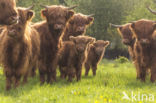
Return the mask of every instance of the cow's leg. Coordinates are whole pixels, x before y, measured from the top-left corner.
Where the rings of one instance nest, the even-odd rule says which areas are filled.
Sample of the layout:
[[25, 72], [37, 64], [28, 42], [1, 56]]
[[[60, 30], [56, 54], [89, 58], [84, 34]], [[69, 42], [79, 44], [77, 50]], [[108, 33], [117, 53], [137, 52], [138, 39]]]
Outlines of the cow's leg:
[[76, 73], [77, 81], [81, 80], [81, 75], [82, 69], [82, 65], [79, 65], [76, 69]]
[[43, 85], [45, 82], [45, 78], [46, 72], [43, 70], [39, 69], [40, 79], [40, 85]]
[[16, 88], [20, 85], [21, 75], [22, 74], [15, 74], [15, 79], [14, 88]]
[[146, 76], [146, 68], [144, 67], [142, 67], [140, 73], [140, 77], [141, 81], [145, 82]]
[[151, 70], [151, 82], [154, 83], [156, 79], [156, 67], [152, 67]]
[[93, 65], [92, 68], [93, 76], [96, 76], [97, 65]]
[[31, 77], [34, 77], [36, 74], [36, 66], [34, 66], [31, 71]]
[[85, 63], [85, 76], [89, 76], [88, 75], [90, 69], [90, 65], [87, 63]]
[[13, 76], [10, 70], [5, 72], [6, 80], [6, 89], [7, 91], [11, 89], [12, 80]]
[[23, 80], [23, 84], [22, 82], [23, 85], [27, 83], [27, 79], [28, 79], [29, 72], [28, 72], [24, 75]]

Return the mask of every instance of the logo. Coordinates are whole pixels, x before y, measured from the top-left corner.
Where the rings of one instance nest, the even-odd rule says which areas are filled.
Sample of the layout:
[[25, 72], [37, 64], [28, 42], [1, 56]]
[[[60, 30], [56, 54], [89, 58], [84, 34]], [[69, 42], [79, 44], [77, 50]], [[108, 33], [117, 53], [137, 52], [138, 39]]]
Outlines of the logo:
[[154, 95], [152, 94], [141, 94], [140, 92], [136, 93], [134, 93], [133, 90], [130, 94], [129, 96], [126, 92], [123, 92], [123, 96], [122, 99], [124, 100], [128, 100], [134, 102], [139, 101], [150, 102], [154, 102]]

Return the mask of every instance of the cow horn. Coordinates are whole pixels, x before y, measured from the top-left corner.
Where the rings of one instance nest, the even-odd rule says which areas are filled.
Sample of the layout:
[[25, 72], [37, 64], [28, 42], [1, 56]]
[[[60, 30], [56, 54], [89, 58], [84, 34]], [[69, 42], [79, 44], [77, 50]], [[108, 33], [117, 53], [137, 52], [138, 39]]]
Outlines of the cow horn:
[[123, 26], [121, 25], [117, 25], [110, 23], [108, 24], [112, 27], [119, 28]]
[[31, 10], [35, 5], [33, 3], [33, 5], [27, 8], [26, 10]]
[[146, 8], [152, 13], [156, 15], [156, 11], [152, 10], [151, 8], [147, 6]]
[[48, 9], [49, 7], [45, 5], [40, 4], [41, 7]]
[[74, 8], [78, 7], [76, 4], [75, 6], [69, 7], [68, 6], [68, 10], [74, 9]]
[[92, 15], [88, 15], [88, 17], [92, 17], [96, 14], [90, 14]]

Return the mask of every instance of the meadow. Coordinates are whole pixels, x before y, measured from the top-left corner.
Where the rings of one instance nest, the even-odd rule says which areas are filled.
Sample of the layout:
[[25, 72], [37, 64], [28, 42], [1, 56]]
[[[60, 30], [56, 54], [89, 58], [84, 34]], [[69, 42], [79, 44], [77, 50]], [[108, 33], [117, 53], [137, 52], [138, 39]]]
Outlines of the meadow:
[[[143, 83], [138, 80], [136, 80], [136, 74], [135, 69], [133, 65], [129, 60], [129, 62], [121, 63], [117, 61], [105, 60], [104, 60], [98, 65], [97, 75], [93, 78], [91, 70], [88, 77], [84, 77], [84, 71], [83, 69], [82, 79], [79, 83], [74, 80], [71, 84], [65, 80], [61, 80], [59, 77], [59, 73], [57, 77], [57, 82], [53, 83], [52, 85], [46, 84], [40, 86], [39, 78], [39, 74], [34, 78], [30, 78], [28, 83], [27, 84], [16, 89], [12, 89], [10, 92], [5, 91], [5, 77], [4, 77], [2, 69], [0, 71], [0, 103], [156, 103], [156, 99], [153, 97], [156, 96], [156, 84], [154, 83], [150, 83], [149, 75], [145, 83]], [[125, 99], [123, 98], [124, 94], [122, 93], [126, 93], [126, 94], [129, 98], [130, 99]]]

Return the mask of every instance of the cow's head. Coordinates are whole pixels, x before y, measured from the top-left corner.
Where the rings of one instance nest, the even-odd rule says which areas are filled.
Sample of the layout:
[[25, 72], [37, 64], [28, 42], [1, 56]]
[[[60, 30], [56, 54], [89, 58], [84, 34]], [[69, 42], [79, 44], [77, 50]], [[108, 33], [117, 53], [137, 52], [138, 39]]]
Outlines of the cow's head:
[[100, 55], [104, 52], [106, 47], [108, 46], [110, 42], [108, 41], [101, 40], [97, 40], [93, 45], [95, 53], [98, 55]]
[[8, 36], [15, 38], [21, 38], [22, 37], [24, 33], [29, 32], [31, 32], [27, 29], [29, 29], [29, 25], [31, 25], [29, 23], [32, 19], [34, 15], [34, 13], [31, 9], [34, 7], [32, 6], [28, 8], [19, 8], [17, 9], [18, 11], [19, 20], [17, 24], [12, 24], [14, 25], [7, 26], [8, 32]]
[[123, 44], [128, 45], [132, 45], [133, 44], [135, 39], [133, 33], [130, 28], [129, 26], [131, 25], [129, 22], [128, 24], [122, 25], [109, 24], [113, 27], [116, 27], [119, 33], [122, 38], [122, 40]]
[[131, 29], [134, 33], [135, 38], [136, 37], [138, 42], [143, 45], [147, 45], [151, 43], [150, 42], [155, 38], [153, 38], [153, 34], [156, 28], [156, 24], [155, 21], [142, 19], [137, 21], [136, 21], [131, 24]]
[[78, 13], [79, 14], [75, 14], [71, 20], [70, 18], [69, 24], [71, 28], [69, 29], [72, 29], [73, 32], [72, 33], [73, 36], [76, 36], [84, 34], [88, 26], [92, 24], [94, 20], [93, 16], [92, 18], [93, 15], [85, 15]]
[[95, 42], [95, 38], [90, 37], [86, 36], [79, 36], [75, 37], [73, 36], [68, 37], [70, 38], [70, 40], [74, 42], [76, 49], [78, 53], [84, 53], [86, 51], [89, 44]]
[[17, 13], [15, 0], [0, 0], [0, 25], [9, 25], [17, 23], [18, 19]]
[[46, 19], [51, 31], [55, 32], [59, 32], [60, 35], [61, 33], [64, 29], [66, 25], [70, 18], [74, 15], [74, 11], [71, 10], [77, 6], [71, 7], [67, 7], [55, 5], [51, 5], [53, 6], [41, 6], [45, 8], [45, 9], [41, 11], [42, 16]]

